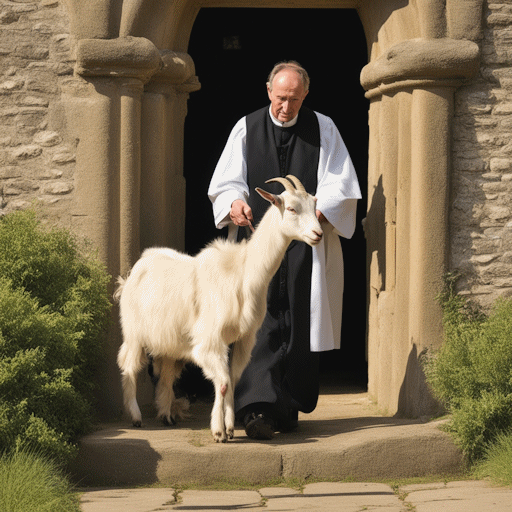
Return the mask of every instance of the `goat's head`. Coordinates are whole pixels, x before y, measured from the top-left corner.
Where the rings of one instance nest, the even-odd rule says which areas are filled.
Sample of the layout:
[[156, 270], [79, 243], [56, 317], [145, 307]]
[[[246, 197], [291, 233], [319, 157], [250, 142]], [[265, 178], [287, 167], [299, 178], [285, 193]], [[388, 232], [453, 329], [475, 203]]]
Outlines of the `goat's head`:
[[285, 191], [278, 195], [272, 194], [260, 188], [256, 188], [256, 191], [265, 199], [276, 206], [280, 210], [282, 221], [281, 225], [285, 234], [293, 239], [305, 242], [311, 246], [317, 245], [321, 240], [323, 235], [323, 231], [317, 218], [316, 213], [316, 205], [317, 199], [308, 193], [298, 178], [289, 174], [286, 178], [278, 177], [270, 179], [265, 183], [276, 182], [280, 183], [284, 186]]

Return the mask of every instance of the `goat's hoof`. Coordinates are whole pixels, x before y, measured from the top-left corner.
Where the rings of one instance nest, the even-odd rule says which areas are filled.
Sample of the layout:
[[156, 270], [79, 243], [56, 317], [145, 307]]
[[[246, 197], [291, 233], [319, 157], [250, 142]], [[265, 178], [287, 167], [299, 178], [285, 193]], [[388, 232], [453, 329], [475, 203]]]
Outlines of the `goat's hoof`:
[[214, 441], [218, 443], [219, 442], [225, 443], [227, 440], [226, 435], [221, 432], [217, 432], [213, 434]]
[[164, 416], [162, 420], [164, 425], [169, 427], [172, 426], [176, 425], [176, 423], [175, 419], [171, 416], [169, 418], [165, 416]]
[[133, 426], [137, 428], [141, 428], [142, 424], [141, 420], [134, 420], [132, 423]]

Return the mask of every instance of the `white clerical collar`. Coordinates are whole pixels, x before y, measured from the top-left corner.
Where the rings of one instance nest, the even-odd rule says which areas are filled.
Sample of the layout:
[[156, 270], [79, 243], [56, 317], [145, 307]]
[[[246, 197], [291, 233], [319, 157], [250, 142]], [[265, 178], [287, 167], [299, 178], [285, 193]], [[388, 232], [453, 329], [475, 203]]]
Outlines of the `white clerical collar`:
[[297, 123], [298, 119], [298, 115], [290, 121], [286, 122], [282, 122], [276, 119], [273, 115], [271, 111], [271, 105], [269, 108], [269, 112], [272, 122], [277, 126], [285, 128], [294, 126]]

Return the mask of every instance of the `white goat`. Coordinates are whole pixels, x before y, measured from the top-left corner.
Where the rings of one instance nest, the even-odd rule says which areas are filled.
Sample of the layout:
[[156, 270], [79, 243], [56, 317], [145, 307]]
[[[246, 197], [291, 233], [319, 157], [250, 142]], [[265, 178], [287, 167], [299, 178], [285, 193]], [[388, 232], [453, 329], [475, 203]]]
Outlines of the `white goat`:
[[[238, 243], [217, 239], [193, 257], [166, 248], [153, 248], [145, 250], [126, 280], [120, 279], [116, 297], [120, 299], [120, 316], [124, 340], [118, 354], [118, 364], [121, 370], [125, 406], [131, 415], [134, 426], [141, 426], [141, 413], [136, 400], [137, 375], [147, 360], [146, 353], [153, 357], [155, 372], [159, 375], [155, 398], [158, 414], [166, 424], [175, 424], [174, 418], [180, 413], [180, 403], [175, 400], [173, 384], [179, 375], [185, 362], [194, 362], [214, 384], [215, 400], [211, 416], [211, 431], [216, 442], [234, 438], [234, 388], [249, 360], [255, 341], [256, 334], [264, 319], [268, 287], [284, 256], [285, 252], [292, 240], [304, 241], [312, 247], [320, 242], [323, 233], [316, 216], [316, 198], [308, 194], [302, 184], [296, 177], [290, 175], [286, 178], [275, 178], [268, 181], [281, 183], [287, 189], [278, 196], [257, 188], [257, 192], [271, 204], [249, 240]], [[231, 366], [227, 356], [232, 345]]]

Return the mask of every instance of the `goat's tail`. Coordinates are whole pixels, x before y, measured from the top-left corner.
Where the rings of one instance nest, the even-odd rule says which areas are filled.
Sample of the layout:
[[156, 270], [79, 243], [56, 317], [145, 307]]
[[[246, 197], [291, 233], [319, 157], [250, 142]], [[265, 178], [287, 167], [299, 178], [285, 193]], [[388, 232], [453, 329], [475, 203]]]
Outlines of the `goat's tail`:
[[117, 287], [113, 295], [113, 299], [117, 302], [120, 300], [124, 286], [126, 282], [126, 279], [121, 276], [119, 276], [116, 282], [117, 282]]

